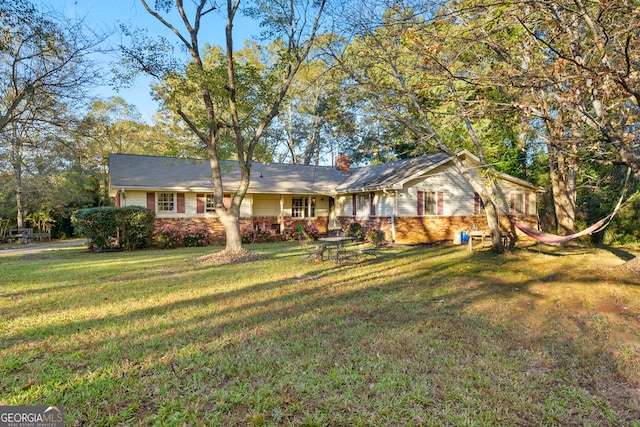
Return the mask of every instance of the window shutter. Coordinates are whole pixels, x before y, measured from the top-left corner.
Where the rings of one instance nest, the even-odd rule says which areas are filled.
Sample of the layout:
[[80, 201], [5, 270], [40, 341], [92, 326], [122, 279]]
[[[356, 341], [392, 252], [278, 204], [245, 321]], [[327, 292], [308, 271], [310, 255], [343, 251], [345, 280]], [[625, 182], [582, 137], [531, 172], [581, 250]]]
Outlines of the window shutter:
[[355, 217], [357, 213], [357, 209], [356, 196], [354, 193], [352, 196], [352, 216], [354, 216]]
[[510, 214], [513, 215], [515, 214], [515, 195], [514, 193], [510, 193]]
[[423, 216], [424, 214], [424, 192], [422, 191], [418, 191], [417, 194], [417, 215], [419, 216]]
[[371, 192], [369, 196], [370, 196], [370, 216], [375, 216], [376, 214], [376, 208], [375, 193], [373, 192]]
[[196, 194], [196, 202], [197, 214], [201, 214], [205, 212], [205, 195], [203, 194]]
[[228, 209], [229, 208], [231, 207], [231, 195], [227, 194], [224, 194], [223, 197], [223, 203], [224, 207]]
[[154, 212], [156, 211], [155, 202], [155, 193], [149, 192], [147, 194], [147, 207], [148, 209], [153, 211]]
[[120, 208], [121, 206], [121, 194], [122, 193], [118, 192], [115, 197], [115, 207]]
[[185, 213], [185, 194], [183, 193], [177, 193], [177, 213]]
[[437, 201], [436, 214], [441, 216], [442, 215], [444, 214], [444, 207], [443, 192], [437, 192]]
[[525, 215], [529, 215], [529, 193], [525, 193], [524, 196], [524, 213]]

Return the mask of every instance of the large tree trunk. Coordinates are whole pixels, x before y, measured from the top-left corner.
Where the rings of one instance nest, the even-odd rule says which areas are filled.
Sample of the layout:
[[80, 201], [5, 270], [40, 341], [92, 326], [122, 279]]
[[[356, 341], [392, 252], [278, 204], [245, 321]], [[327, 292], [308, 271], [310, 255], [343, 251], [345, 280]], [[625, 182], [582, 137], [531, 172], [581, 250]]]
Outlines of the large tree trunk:
[[488, 226], [490, 231], [492, 251], [497, 254], [504, 253], [505, 250], [502, 237], [502, 233], [500, 227], [499, 213], [494, 202], [490, 201], [489, 203], [485, 203], [485, 210], [487, 221]]
[[14, 128], [14, 135], [11, 143], [12, 145], [11, 164], [14, 177], [14, 187], [16, 199], [17, 217], [17, 228], [24, 228], [25, 224], [25, 217], [22, 196], [22, 168], [23, 160], [22, 141], [16, 133]]
[[568, 235], [574, 233], [574, 225], [576, 210], [576, 199], [577, 195], [576, 186], [576, 178], [578, 166], [574, 157], [565, 155], [552, 144], [548, 144], [549, 162], [549, 166], [557, 230], [559, 235]]
[[225, 249], [229, 251], [240, 251], [242, 248], [242, 237], [240, 231], [239, 218], [239, 214], [234, 213], [229, 210], [219, 212], [219, 218], [225, 229], [226, 243]]

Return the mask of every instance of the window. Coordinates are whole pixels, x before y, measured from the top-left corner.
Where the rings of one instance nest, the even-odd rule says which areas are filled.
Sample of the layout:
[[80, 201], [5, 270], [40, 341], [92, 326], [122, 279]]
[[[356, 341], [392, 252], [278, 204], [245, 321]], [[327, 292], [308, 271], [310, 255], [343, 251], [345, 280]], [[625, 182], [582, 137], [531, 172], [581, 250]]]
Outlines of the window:
[[418, 216], [437, 215], [443, 215], [443, 208], [444, 204], [443, 197], [443, 192], [429, 191], [417, 191], [417, 212]]
[[205, 197], [205, 212], [215, 212], [215, 205], [214, 198], [213, 194], [206, 194]]
[[428, 192], [424, 192], [424, 215], [436, 215], [436, 196], [435, 192], [430, 191]]
[[292, 198], [292, 218], [308, 218], [315, 217], [316, 213], [315, 214], [316, 205], [315, 197], [309, 198]]
[[302, 198], [292, 198], [292, 217], [295, 218], [304, 218], [304, 199]]
[[485, 207], [481, 197], [480, 197], [479, 193], [475, 192], [474, 193], [474, 214], [476, 215], [483, 214], [485, 211]]
[[376, 204], [377, 200], [376, 195], [373, 191], [369, 195], [369, 215], [372, 216], [376, 216]]
[[529, 213], [529, 194], [517, 193], [510, 193], [510, 214], [515, 215], [521, 214], [528, 215]]
[[175, 200], [174, 193], [157, 193], [157, 212], [175, 212]]

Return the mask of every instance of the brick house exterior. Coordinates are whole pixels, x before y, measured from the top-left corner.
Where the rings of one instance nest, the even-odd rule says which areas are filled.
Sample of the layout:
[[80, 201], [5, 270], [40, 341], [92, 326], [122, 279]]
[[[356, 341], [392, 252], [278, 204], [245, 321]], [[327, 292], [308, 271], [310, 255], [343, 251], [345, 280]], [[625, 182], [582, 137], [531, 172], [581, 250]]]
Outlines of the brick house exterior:
[[[425, 243], [453, 239], [455, 232], [486, 228], [486, 219], [478, 196], [449, 157], [444, 154], [436, 154], [377, 165], [356, 168], [351, 167], [348, 156], [337, 156], [334, 166], [253, 163], [250, 187], [240, 209], [241, 227], [271, 229], [278, 234], [301, 225], [313, 224], [323, 236], [354, 222], [383, 230], [385, 240], [400, 243]], [[214, 235], [217, 243], [224, 243], [224, 230], [210, 202], [213, 190], [209, 165], [204, 160], [121, 154], [113, 154], [109, 156], [110, 176], [110, 196], [114, 198], [116, 206], [138, 205], [147, 207], [156, 213], [156, 231], [167, 223], [185, 229], [204, 225]], [[500, 209], [530, 224], [537, 224], [536, 201], [536, 186], [507, 174], [495, 173]], [[237, 163], [223, 162], [225, 198], [237, 187], [239, 176]], [[478, 170], [479, 160], [465, 150], [458, 155], [472, 171]]]

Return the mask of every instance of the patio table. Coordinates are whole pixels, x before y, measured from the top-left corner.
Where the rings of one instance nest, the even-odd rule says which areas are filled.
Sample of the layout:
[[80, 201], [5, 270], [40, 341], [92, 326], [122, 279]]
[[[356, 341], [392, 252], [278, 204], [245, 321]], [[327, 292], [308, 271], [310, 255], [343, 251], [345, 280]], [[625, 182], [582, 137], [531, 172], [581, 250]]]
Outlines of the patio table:
[[322, 242], [326, 246], [324, 247], [331, 246], [335, 246], [336, 252], [336, 262], [341, 263], [343, 259], [345, 247], [346, 242], [355, 240], [355, 237], [337, 236], [332, 237], [325, 237], [317, 239]]

